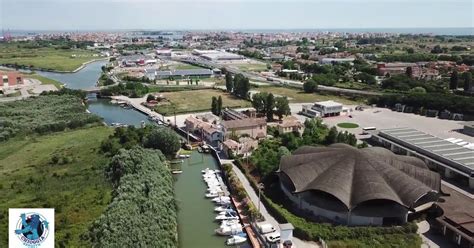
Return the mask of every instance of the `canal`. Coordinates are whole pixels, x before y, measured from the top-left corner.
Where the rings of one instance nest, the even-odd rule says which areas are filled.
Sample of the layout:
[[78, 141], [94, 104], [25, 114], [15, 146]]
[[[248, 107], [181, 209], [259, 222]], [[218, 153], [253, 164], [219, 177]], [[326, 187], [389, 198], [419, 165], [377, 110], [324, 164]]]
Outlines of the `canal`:
[[215, 206], [210, 199], [206, 199], [204, 196], [207, 187], [202, 177], [201, 170], [206, 168], [217, 169], [217, 163], [214, 157], [208, 154], [204, 154], [194, 151], [189, 159], [185, 159], [181, 167], [183, 174], [175, 175], [175, 193], [178, 204], [178, 221], [179, 241], [180, 247], [186, 248], [191, 247], [225, 247], [226, 238], [215, 235], [214, 230], [218, 228], [218, 223], [214, 221], [216, 215], [213, 210]]
[[[178, 228], [179, 246], [182, 248], [215, 248], [226, 247], [225, 243], [226, 238], [215, 235], [214, 230], [218, 228], [218, 223], [214, 221], [215, 216], [213, 203], [204, 197], [207, 187], [201, 177], [201, 170], [208, 168], [213, 169], [217, 168], [217, 161], [210, 154], [202, 154], [194, 151], [191, 157], [185, 160], [181, 166], [184, 173], [175, 176], [175, 195], [178, 205]], [[146, 115], [132, 109], [126, 109], [112, 103], [107, 99], [98, 99], [94, 94], [88, 95], [88, 111], [102, 117], [108, 125], [115, 122], [138, 126], [143, 121], [149, 123]], [[101, 73], [101, 66], [107, 62], [101, 61], [88, 64], [79, 72], [71, 73], [37, 72], [43, 76], [48, 77], [67, 84], [66, 87], [76, 89], [86, 89], [94, 86]]]

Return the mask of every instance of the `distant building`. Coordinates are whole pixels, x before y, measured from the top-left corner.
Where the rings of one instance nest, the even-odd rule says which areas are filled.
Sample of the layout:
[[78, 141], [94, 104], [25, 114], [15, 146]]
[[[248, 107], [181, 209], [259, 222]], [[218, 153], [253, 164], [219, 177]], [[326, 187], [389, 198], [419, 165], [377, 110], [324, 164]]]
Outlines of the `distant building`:
[[265, 118], [248, 118], [240, 120], [232, 120], [224, 121], [220, 124], [222, 124], [226, 139], [232, 135], [241, 136], [246, 136], [250, 137], [254, 139], [265, 138], [267, 134], [267, 124]]
[[0, 87], [5, 87], [3, 88], [15, 86], [19, 84], [23, 84], [23, 79], [22, 75], [17, 72], [13, 71], [0, 71]]
[[354, 57], [350, 57], [348, 58], [321, 58], [319, 62], [322, 64], [329, 64], [346, 63], [352, 63], [355, 59]]
[[161, 56], [165, 56], [170, 57], [172, 54], [172, 50], [170, 49], [158, 49], [155, 51], [156, 55]]
[[199, 56], [204, 59], [214, 61], [233, 60], [242, 60], [246, 58], [244, 56], [232, 53], [214, 50], [202, 50], [194, 49], [192, 53]]
[[380, 62], [382, 63], [377, 63], [377, 72], [380, 76], [393, 75], [398, 75], [405, 74], [407, 70], [408, 67], [411, 67], [413, 75], [417, 75], [420, 74], [420, 69], [416, 63], [386, 63]]
[[146, 77], [152, 80], [155, 79], [159, 80], [160, 79], [178, 78], [197, 77], [203, 78], [210, 77], [213, 75], [213, 71], [209, 69], [201, 68], [203, 69], [194, 69], [172, 70], [163, 70], [163, 71], [152, 69], [145, 69], [145, 73]]
[[343, 105], [337, 102], [329, 100], [330, 101], [327, 101], [317, 102], [312, 105], [303, 105], [302, 108], [302, 114], [303, 114], [310, 117], [324, 117], [335, 116], [339, 116], [343, 110]]

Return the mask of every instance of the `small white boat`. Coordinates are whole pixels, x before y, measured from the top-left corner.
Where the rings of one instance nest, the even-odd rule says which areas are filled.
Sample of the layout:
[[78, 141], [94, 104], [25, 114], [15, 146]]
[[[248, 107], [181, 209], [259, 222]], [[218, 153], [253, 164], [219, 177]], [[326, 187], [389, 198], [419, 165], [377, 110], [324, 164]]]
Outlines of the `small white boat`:
[[219, 196], [217, 192], [211, 192], [204, 195], [206, 196], [204, 197], [209, 198], [214, 198]]
[[239, 218], [236, 213], [225, 212], [222, 214], [220, 214], [215, 217], [215, 220], [238, 220]]
[[220, 212], [230, 210], [235, 210], [230, 206], [217, 206], [219, 207], [215, 207], [214, 210], [216, 212]]
[[226, 241], [226, 244], [229, 245], [234, 245], [241, 244], [247, 241], [247, 238], [236, 235], [234, 235]]
[[215, 229], [215, 233], [219, 235], [226, 236], [230, 235], [234, 235], [242, 232], [243, 231], [241, 225], [239, 224], [235, 224], [231, 225], [227, 225], [221, 226], [217, 229]]
[[180, 155], [177, 157], [182, 158], [188, 158], [191, 156], [189, 155]]
[[221, 222], [221, 226], [220, 224], [221, 228], [223, 226], [229, 226], [233, 225], [238, 224], [240, 225], [240, 221], [238, 220], [222, 220]]
[[184, 172], [181, 170], [174, 170], [170, 173], [175, 174], [180, 174]]
[[212, 199], [213, 202], [224, 201], [230, 201], [230, 197], [226, 196], [222, 196], [218, 197]]

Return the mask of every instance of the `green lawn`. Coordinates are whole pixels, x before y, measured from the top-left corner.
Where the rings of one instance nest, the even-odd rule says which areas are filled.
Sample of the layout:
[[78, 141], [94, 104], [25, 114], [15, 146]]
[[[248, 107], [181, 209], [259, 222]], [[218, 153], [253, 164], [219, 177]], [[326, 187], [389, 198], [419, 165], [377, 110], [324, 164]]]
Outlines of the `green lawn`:
[[165, 115], [173, 115], [174, 110], [178, 113], [183, 113], [198, 112], [209, 111], [211, 107], [212, 96], [221, 96], [223, 100], [223, 107], [230, 107], [234, 108], [243, 107], [251, 107], [251, 102], [237, 98], [229, 94], [219, 90], [213, 90], [209, 89], [205, 90], [182, 91], [162, 93], [164, 97], [165, 97], [170, 101], [170, 105], [163, 105], [155, 107], [155, 111]]
[[295, 88], [279, 87], [261, 87], [253, 89], [262, 92], [266, 92], [271, 93], [282, 96], [286, 96], [290, 98], [290, 103], [303, 103], [320, 101], [333, 100], [339, 102], [343, 104], [352, 105], [359, 104], [359, 102], [351, 100], [347, 98], [342, 97], [333, 95], [323, 95], [319, 93], [306, 93], [301, 90]]
[[12, 44], [0, 44], [0, 64], [12, 64], [16, 63], [19, 65], [28, 66], [32, 66], [36, 68], [47, 69], [62, 71], [72, 71], [78, 68], [84, 63], [93, 59], [97, 59], [99, 57], [93, 57], [93, 53], [87, 50], [73, 49], [37, 48], [33, 49], [25, 48], [19, 48]]
[[[92, 221], [99, 217], [111, 200], [111, 187], [104, 177], [103, 167], [107, 164], [109, 159], [98, 153], [100, 142], [113, 133], [111, 128], [103, 127], [95, 127], [81, 130], [56, 133], [51, 135], [16, 138], [0, 144], [0, 205], [0, 247], [6, 247], [8, 234], [7, 230], [8, 208], [55, 208], [55, 219], [56, 231], [55, 235], [56, 245], [68, 247], [91, 247], [90, 243], [81, 239], [80, 235], [85, 233]], [[53, 165], [53, 157], [58, 158], [58, 162]]]
[[243, 71], [252, 71], [256, 72], [265, 71], [267, 70], [267, 66], [266, 64], [254, 63], [243, 63], [241, 64], [235, 64], [231, 65], [234, 66], [238, 68]]
[[351, 123], [345, 122], [343, 123], [338, 123], [337, 126], [341, 128], [352, 129], [350, 128], [355, 128], [359, 127], [359, 125], [355, 123]]
[[58, 89], [62, 88], [64, 85], [64, 84], [58, 81], [45, 77], [42, 76], [38, 74], [27, 74], [26, 77], [29, 78], [33, 78], [38, 80], [41, 81], [42, 84], [50, 84], [54, 85]]
[[200, 67], [195, 65], [183, 63], [177, 63], [179, 64], [175, 64], [170, 67], [174, 67], [172, 68], [182, 70], [187, 69], [201, 69], [204, 67]]

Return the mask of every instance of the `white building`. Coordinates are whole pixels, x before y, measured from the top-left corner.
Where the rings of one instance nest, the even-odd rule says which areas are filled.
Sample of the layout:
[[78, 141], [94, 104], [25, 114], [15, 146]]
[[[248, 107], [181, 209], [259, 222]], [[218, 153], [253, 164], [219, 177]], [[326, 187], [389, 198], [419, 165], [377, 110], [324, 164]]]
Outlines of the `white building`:
[[302, 108], [302, 114], [306, 115], [310, 117], [324, 117], [335, 116], [339, 116], [342, 111], [343, 113], [343, 105], [340, 103], [330, 100], [328, 101], [317, 102], [312, 105], [303, 105]]

